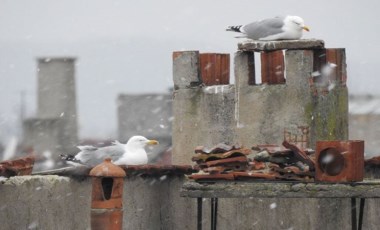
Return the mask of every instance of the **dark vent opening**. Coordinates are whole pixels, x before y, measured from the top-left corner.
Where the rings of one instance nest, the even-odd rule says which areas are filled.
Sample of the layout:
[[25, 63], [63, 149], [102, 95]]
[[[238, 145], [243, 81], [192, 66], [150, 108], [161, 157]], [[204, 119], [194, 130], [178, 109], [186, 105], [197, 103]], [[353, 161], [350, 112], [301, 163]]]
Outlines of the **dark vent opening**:
[[339, 153], [337, 149], [333, 148], [326, 148], [328, 149], [323, 150], [320, 155], [318, 161], [320, 168], [323, 173], [325, 173], [330, 176], [335, 176], [339, 174], [343, 171], [345, 164], [345, 160], [342, 154]]
[[113, 185], [113, 178], [103, 178], [101, 184], [102, 182], [103, 196], [105, 200], [109, 200], [111, 197]]

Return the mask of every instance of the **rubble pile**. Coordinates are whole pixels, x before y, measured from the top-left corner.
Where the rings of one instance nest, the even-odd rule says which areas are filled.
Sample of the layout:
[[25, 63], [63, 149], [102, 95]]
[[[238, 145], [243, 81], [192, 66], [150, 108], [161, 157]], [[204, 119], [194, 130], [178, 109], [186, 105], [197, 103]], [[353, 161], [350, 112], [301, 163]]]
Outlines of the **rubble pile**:
[[191, 159], [196, 163], [195, 167], [201, 171], [196, 174], [192, 174], [189, 178], [199, 181], [226, 180], [253, 180], [257, 179], [268, 180], [284, 180], [307, 181], [313, 181], [315, 168], [314, 161], [310, 156], [314, 151], [309, 149], [302, 149], [293, 144], [284, 141], [283, 146], [275, 145], [256, 145], [249, 149], [235, 145], [231, 146], [221, 143], [209, 149], [199, 145], [195, 150], [195, 156]]

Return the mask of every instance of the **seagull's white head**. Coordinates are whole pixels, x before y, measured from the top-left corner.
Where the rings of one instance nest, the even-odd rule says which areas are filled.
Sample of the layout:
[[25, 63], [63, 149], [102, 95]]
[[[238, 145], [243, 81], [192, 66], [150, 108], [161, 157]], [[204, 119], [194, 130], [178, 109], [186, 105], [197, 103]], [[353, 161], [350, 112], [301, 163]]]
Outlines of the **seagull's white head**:
[[297, 16], [287, 16], [286, 18], [286, 22], [287, 20], [289, 26], [295, 28], [300, 31], [304, 30], [306, 31], [310, 31], [309, 27], [305, 26], [304, 21], [301, 17]]
[[133, 136], [128, 140], [127, 144], [126, 144], [128, 148], [143, 148], [147, 145], [155, 145], [159, 144], [159, 142], [155, 140], [150, 140], [142, 136]]

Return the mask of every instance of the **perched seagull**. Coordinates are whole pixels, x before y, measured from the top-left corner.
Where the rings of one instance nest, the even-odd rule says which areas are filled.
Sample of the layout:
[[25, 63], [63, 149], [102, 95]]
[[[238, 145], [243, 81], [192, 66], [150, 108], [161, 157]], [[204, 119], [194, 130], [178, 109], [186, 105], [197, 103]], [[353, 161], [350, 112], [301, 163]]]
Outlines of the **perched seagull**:
[[77, 146], [81, 151], [74, 156], [70, 155], [61, 155], [62, 159], [66, 160], [69, 164], [77, 166], [78, 165], [84, 165], [92, 167], [97, 165], [103, 162], [105, 158], [110, 158], [114, 163], [119, 165], [123, 164], [128, 165], [132, 165], [147, 164], [148, 160], [147, 154], [144, 148], [147, 145], [154, 145], [159, 143], [155, 140], [149, 140], [142, 136], [132, 136], [125, 145], [117, 141], [113, 142], [113, 145], [99, 148], [92, 146]]
[[309, 31], [309, 27], [305, 26], [304, 21], [301, 17], [297, 16], [287, 16], [285, 17], [278, 17], [266, 19], [259, 21], [253, 22], [247, 25], [231, 26], [227, 27], [227, 31], [239, 32], [245, 35], [240, 37], [244, 37], [249, 38], [255, 40], [267, 40], [265, 41], [274, 40], [296, 40], [301, 38], [303, 30]]
[[157, 145], [159, 141], [153, 140], [149, 140], [146, 138], [142, 136], [135, 136], [131, 138], [130, 138], [126, 145], [125, 146], [125, 150], [123, 154], [118, 160], [114, 161], [114, 164], [119, 165], [138, 165], [147, 164], [148, 162], [148, 158], [147, 154], [145, 150], [145, 146], [150, 145]]

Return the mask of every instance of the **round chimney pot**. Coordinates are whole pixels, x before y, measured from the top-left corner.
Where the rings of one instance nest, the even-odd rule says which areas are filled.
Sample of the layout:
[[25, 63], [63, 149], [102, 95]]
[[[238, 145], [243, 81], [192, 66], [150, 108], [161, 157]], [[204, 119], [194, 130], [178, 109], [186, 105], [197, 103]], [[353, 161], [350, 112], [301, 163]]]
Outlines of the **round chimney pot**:
[[91, 170], [89, 174], [90, 176], [99, 177], [125, 177], [126, 175], [125, 171], [120, 167], [116, 165], [111, 162], [111, 158], [106, 158], [103, 163], [100, 164], [96, 166]]

